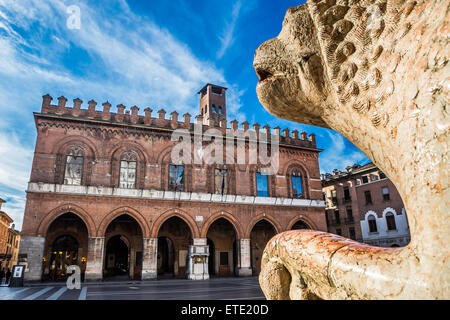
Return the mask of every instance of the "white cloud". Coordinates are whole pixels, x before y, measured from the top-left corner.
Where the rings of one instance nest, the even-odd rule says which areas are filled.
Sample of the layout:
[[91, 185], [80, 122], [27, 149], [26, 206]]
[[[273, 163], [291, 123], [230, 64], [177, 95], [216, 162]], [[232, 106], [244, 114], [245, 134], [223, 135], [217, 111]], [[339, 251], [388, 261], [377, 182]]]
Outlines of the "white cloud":
[[[106, 18], [98, 8], [83, 2], [78, 3], [81, 10], [81, 28], [77, 30], [67, 30], [65, 23], [66, 15], [64, 2], [60, 0], [49, 0], [44, 4], [40, 1], [15, 1], [3, 0], [0, 4], [4, 6], [7, 18], [3, 23], [8, 31], [8, 36], [0, 43], [2, 67], [0, 72], [10, 77], [26, 78], [31, 86], [41, 88], [54, 86], [65, 95], [85, 93], [92, 96], [81, 96], [82, 100], [94, 98], [119, 104], [158, 107], [185, 112], [198, 113], [196, 92], [207, 82], [232, 87], [225, 79], [223, 71], [216, 68], [213, 63], [197, 59], [186, 45], [176, 39], [165, 29], [159, 27], [149, 20], [133, 13], [124, 0], [116, 1], [120, 9], [113, 12]], [[60, 62], [68, 49], [69, 43], [85, 51], [92, 60], [91, 64], [101, 63], [98, 72], [107, 74], [103, 77], [95, 74], [96, 69], [83, 71], [95, 73], [90, 76], [80, 75], [70, 71]], [[51, 43], [39, 42], [41, 34], [37, 32], [34, 40], [32, 31], [26, 35], [16, 34], [12, 25], [27, 29], [33, 22], [38, 23], [40, 32], [51, 34]], [[240, 97], [231, 89], [228, 94], [236, 100]], [[23, 50], [24, 46], [33, 50]]]
[[[17, 229], [21, 230], [25, 205], [25, 191], [30, 174], [32, 164], [33, 150], [22, 145], [16, 134], [12, 133], [0, 132], [0, 198], [8, 201], [1, 208], [13, 219]], [[5, 190], [10, 190], [14, 192], [5, 192]]]
[[217, 53], [217, 57], [218, 59], [222, 58], [225, 53], [227, 50], [232, 44], [234, 40], [233, 37], [234, 32], [235, 28], [241, 9], [242, 5], [241, 0], [238, 0], [233, 6], [231, 15], [231, 19], [229, 23], [226, 23], [223, 33], [221, 37], [219, 37], [221, 44], [221, 46]]
[[6, 214], [12, 218], [16, 230], [22, 230], [23, 221], [25, 205], [26, 201], [24, 193], [19, 195], [10, 193], [0, 193], [1, 198], [8, 201], [2, 205], [2, 209]]
[[13, 133], [0, 132], [0, 183], [12, 189], [24, 191], [28, 182], [32, 164], [33, 150], [23, 146], [17, 136]]

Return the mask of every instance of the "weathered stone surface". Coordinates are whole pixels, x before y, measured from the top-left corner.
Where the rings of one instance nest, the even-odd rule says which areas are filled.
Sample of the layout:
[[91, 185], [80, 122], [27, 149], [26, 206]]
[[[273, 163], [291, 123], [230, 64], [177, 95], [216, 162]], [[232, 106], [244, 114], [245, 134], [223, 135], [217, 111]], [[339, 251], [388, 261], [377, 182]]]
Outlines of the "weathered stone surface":
[[158, 238], [144, 238], [143, 241], [143, 259], [142, 276], [142, 280], [149, 280], [157, 278], [157, 254]]
[[449, 127], [448, 109], [450, 78], [448, 61], [449, 9], [450, 2], [446, 0], [398, 1], [391, 0], [369, 1], [328, 1], [312, 0], [303, 5], [289, 9], [279, 36], [262, 44], [255, 54], [254, 67], [260, 79], [257, 89], [259, 99], [268, 111], [277, 116], [290, 120], [334, 129], [342, 134], [360, 149], [394, 182], [404, 202], [411, 230], [411, 243], [405, 248], [381, 248], [364, 245], [337, 236], [311, 231], [292, 231], [275, 236], [267, 246], [263, 257], [260, 283], [268, 299], [304, 299], [318, 297], [328, 299], [449, 299], [450, 274], [449, 269], [449, 167], [448, 163]]
[[104, 237], [90, 237], [88, 240], [88, 253], [86, 271], [85, 279], [91, 281], [102, 280], [103, 276], [104, 247], [104, 243], [105, 239]]
[[238, 259], [238, 269], [237, 271], [239, 276], [252, 276], [251, 257], [250, 239], [240, 239], [238, 243], [239, 244], [238, 248], [239, 252]]
[[[26, 256], [28, 267], [28, 271], [24, 273], [24, 281], [40, 281], [42, 273], [42, 261], [44, 253], [45, 238], [38, 236], [22, 236], [20, 242], [20, 254], [26, 254]], [[34, 268], [30, 268], [31, 265]]]

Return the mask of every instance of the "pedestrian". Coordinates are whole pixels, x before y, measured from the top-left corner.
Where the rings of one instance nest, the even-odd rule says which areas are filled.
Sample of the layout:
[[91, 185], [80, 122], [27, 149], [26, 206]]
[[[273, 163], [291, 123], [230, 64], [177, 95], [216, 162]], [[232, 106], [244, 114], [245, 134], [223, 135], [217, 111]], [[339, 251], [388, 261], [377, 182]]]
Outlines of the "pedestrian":
[[10, 268], [8, 268], [6, 274], [6, 279], [5, 284], [9, 284], [10, 276], [11, 278], [11, 273]]
[[3, 283], [3, 279], [5, 276], [5, 271], [3, 267], [0, 272], [0, 285], [4, 284]]

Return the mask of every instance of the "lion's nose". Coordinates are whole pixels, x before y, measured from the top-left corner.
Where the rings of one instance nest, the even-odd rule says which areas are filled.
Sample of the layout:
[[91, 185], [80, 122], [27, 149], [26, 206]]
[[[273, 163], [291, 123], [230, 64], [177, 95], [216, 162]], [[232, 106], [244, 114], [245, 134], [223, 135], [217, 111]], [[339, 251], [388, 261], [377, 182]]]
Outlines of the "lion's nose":
[[279, 39], [275, 38], [268, 40], [261, 44], [257, 49], [255, 53], [254, 60], [254, 62], [263, 61], [267, 59], [273, 58], [274, 55], [276, 55], [277, 49], [279, 46]]
[[264, 43], [259, 46], [255, 53], [254, 59], [253, 66], [260, 81], [262, 81], [269, 77], [273, 74], [273, 68], [276, 64], [277, 57], [280, 57], [279, 53], [280, 47], [279, 39], [275, 38], [264, 42]]

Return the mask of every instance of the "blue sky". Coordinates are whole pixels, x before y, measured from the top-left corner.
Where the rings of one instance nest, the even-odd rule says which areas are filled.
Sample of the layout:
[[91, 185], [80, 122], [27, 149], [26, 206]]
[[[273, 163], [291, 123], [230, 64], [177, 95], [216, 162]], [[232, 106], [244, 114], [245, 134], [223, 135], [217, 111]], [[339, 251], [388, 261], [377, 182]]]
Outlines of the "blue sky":
[[[68, 107], [77, 96], [84, 101], [82, 108], [87, 108], [87, 101], [94, 99], [100, 107], [107, 100], [114, 106], [121, 103], [129, 107], [138, 105], [141, 114], [147, 105], [156, 111], [163, 108], [169, 113], [175, 110], [180, 114], [187, 112], [198, 115], [198, 90], [208, 82], [228, 87], [228, 120], [247, 121], [273, 127], [289, 128], [316, 134], [319, 147], [325, 150], [320, 155], [320, 167], [322, 173], [356, 163], [365, 164], [369, 159], [341, 135], [331, 130], [294, 123], [273, 117], [259, 104], [255, 89], [258, 80], [252, 65], [255, 50], [263, 42], [278, 35], [286, 10], [304, 2], [291, 0], [154, 0], [150, 1], [126, 0], [85, 1], [69, 0], [0, 0], [0, 197], [8, 201], [2, 208], [15, 220], [17, 228], [21, 229], [25, 200], [25, 192], [31, 169], [36, 131], [32, 112], [39, 112], [43, 95], [48, 93], [55, 99], [63, 94], [68, 100]], [[67, 6], [75, 5], [80, 8], [81, 22], [79, 29], [69, 29]]]

